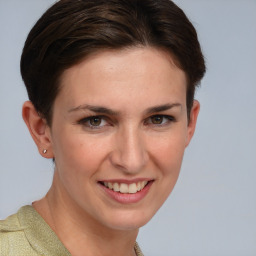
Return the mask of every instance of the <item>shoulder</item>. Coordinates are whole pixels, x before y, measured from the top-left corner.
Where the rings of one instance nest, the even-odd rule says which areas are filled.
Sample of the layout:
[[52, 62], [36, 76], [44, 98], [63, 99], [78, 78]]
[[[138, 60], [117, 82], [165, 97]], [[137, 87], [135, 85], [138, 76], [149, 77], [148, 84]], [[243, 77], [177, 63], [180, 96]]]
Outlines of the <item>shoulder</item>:
[[0, 256], [4, 255], [7, 256], [16, 256], [20, 255], [33, 256], [37, 256], [41, 255], [48, 256], [52, 255], [57, 256], [71, 256], [71, 255], [61, 242], [54, 232], [32, 206], [23, 206], [16, 214], [9, 216], [6, 220], [0, 221]]
[[8, 217], [4, 220], [0, 220], [0, 232], [1, 232], [0, 234], [14, 230], [20, 229], [20, 227], [18, 219], [17, 214], [14, 214]]
[[25, 234], [25, 230], [27, 227], [21, 224], [18, 217], [18, 213], [12, 215], [8, 217], [4, 220], [0, 220], [0, 255], [16, 256], [19, 255], [35, 256], [38, 254], [35, 254], [26, 238]]

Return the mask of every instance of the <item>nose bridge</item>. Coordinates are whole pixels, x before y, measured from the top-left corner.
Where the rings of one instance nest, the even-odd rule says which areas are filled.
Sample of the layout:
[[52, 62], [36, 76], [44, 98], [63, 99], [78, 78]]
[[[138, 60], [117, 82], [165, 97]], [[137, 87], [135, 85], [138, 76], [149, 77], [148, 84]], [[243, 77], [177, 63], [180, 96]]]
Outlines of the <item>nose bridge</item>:
[[118, 133], [116, 139], [116, 149], [113, 153], [114, 164], [119, 166], [127, 172], [131, 173], [135, 173], [140, 171], [146, 163], [147, 159], [147, 151], [143, 139], [143, 135], [139, 128], [133, 125], [129, 125], [122, 128]]

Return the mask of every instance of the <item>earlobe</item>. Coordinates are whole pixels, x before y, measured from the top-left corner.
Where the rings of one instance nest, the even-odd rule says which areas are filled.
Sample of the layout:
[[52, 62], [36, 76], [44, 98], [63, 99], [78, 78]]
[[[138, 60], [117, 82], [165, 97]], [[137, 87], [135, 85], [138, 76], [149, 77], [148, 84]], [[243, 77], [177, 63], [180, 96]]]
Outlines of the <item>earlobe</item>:
[[200, 110], [200, 104], [196, 99], [195, 101], [194, 99], [192, 108], [190, 112], [190, 119], [188, 125], [187, 133], [187, 137], [186, 146], [188, 146], [192, 138], [195, 131], [197, 120], [198, 115]]
[[33, 139], [37, 146], [39, 152], [43, 157], [48, 158], [52, 158], [54, 157], [52, 149], [51, 138], [50, 129], [46, 122], [46, 120], [39, 115], [31, 101], [26, 101], [23, 105], [22, 111], [22, 115], [23, 119], [26, 124]]

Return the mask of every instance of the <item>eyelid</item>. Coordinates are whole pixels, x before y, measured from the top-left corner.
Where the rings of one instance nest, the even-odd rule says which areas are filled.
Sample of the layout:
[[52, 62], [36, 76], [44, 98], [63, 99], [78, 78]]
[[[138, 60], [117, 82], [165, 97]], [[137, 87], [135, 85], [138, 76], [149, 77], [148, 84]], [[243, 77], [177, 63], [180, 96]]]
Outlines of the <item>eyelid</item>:
[[[114, 124], [115, 122], [115, 121], [104, 115], [89, 115], [89, 116], [82, 118], [76, 122], [78, 124], [90, 129], [101, 129], [107, 126], [110, 126]], [[147, 125], [152, 125], [158, 127], [165, 126], [174, 122], [176, 122], [176, 118], [172, 115], [160, 114], [155, 114], [148, 117], [144, 120], [144, 124]], [[106, 122], [106, 124], [97, 126], [91, 125], [89, 122], [89, 121], [94, 118], [99, 118], [104, 121]], [[160, 117], [166, 119], [163, 123], [157, 124], [155, 124], [151, 121], [150, 120], [155, 117]]]
[[[77, 124], [79, 124], [91, 129], [100, 129], [106, 126], [108, 125], [97, 126], [94, 126], [88, 123], [91, 119], [96, 118], [100, 118], [100, 119], [105, 121], [106, 123], [110, 124], [110, 121], [108, 117], [103, 115], [92, 115], [85, 117], [79, 120], [78, 120]], [[86, 124], [87, 122], [87, 126]]]
[[[175, 117], [171, 115], [161, 114], [155, 114], [145, 119], [146, 126], [147, 125], [162, 126], [164, 126], [176, 121]], [[166, 122], [159, 124], [155, 124], [151, 122], [146, 122], [149, 120], [155, 117], [159, 117], [166, 118], [167, 120]]]

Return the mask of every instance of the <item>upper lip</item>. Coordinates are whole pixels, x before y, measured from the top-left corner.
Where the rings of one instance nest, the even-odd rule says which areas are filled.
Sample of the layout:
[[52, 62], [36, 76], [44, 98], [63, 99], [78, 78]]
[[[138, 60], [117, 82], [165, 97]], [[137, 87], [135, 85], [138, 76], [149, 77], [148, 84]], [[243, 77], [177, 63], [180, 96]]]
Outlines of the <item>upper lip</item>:
[[100, 180], [98, 181], [103, 183], [104, 182], [117, 183], [121, 183], [130, 184], [139, 182], [144, 181], [152, 181], [155, 179], [149, 178], [137, 178], [133, 179], [108, 179]]

